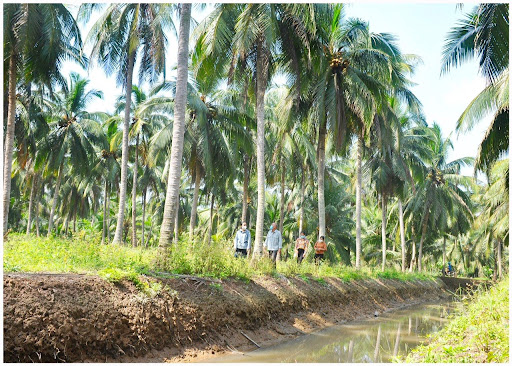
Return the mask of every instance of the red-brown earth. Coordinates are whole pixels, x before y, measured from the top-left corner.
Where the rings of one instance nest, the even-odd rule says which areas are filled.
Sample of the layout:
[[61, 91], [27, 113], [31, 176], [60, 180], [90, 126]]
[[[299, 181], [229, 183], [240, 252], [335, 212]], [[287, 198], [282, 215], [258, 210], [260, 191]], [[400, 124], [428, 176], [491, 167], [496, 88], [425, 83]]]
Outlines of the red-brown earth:
[[164, 287], [155, 295], [149, 295], [127, 280], [114, 284], [93, 275], [63, 274], [36, 274], [4, 273], [4, 362], [179, 362], [206, 360], [209, 356], [227, 352], [243, 352], [257, 348], [246, 336], [262, 347], [331, 325], [373, 315], [375, 311], [382, 312], [426, 301], [432, 301], [450, 296], [443, 281], [362, 280], [347, 282], [333, 278], [317, 281], [313, 279], [260, 277], [246, 283], [238, 280], [212, 280], [186, 276], [169, 279], [146, 278], [146, 281], [160, 282]]

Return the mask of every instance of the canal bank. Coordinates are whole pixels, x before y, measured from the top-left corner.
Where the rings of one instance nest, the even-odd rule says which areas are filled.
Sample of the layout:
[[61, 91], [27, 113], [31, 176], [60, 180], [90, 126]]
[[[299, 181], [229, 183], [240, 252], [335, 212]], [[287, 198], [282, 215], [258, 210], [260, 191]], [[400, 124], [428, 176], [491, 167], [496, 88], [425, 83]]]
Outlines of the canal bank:
[[285, 341], [315, 330], [346, 322], [382, 314], [388, 311], [424, 302], [441, 301], [451, 296], [444, 282], [437, 280], [409, 281], [405, 282], [388, 279], [362, 280], [347, 282], [334, 278], [327, 278], [321, 281], [310, 278], [261, 277], [247, 282], [236, 280], [210, 280], [190, 276], [168, 279], [147, 278], [151, 291], [142, 291], [131, 282], [110, 283], [96, 276], [41, 274], [4, 274], [4, 362], [54, 361], [139, 362], [192, 361], [230, 352], [245, 352]]

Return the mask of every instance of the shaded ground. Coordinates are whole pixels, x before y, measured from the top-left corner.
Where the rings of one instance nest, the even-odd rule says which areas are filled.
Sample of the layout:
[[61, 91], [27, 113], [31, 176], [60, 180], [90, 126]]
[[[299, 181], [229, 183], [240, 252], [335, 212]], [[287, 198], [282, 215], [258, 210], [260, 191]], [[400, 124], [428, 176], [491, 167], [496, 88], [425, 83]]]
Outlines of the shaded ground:
[[165, 286], [157, 295], [150, 296], [140, 291], [130, 282], [113, 284], [93, 275], [21, 274], [4, 274], [4, 361], [9, 362], [54, 362], [58, 361], [135, 362], [192, 361], [206, 358], [210, 355], [225, 352], [244, 352], [256, 347], [243, 333], [261, 346], [269, 345], [322, 327], [373, 315], [375, 311], [382, 312], [411, 304], [438, 299], [449, 296], [442, 281], [363, 280], [346, 283], [335, 278], [319, 282], [313, 279], [264, 277], [247, 283], [235, 280], [214, 281], [192, 277], [169, 279], [149, 279]]

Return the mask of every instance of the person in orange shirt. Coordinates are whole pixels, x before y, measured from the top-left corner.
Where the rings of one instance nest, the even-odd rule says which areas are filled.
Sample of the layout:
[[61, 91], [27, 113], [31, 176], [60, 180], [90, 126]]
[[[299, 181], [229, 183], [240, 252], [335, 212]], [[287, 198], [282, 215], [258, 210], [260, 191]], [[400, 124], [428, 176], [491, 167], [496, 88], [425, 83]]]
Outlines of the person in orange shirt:
[[295, 251], [297, 255], [297, 263], [301, 263], [305, 256], [307, 252], [307, 250], [309, 246], [309, 241], [306, 237], [304, 232], [302, 231], [300, 234], [299, 238], [296, 240]]
[[320, 240], [316, 242], [314, 246], [315, 252], [315, 257], [314, 255], [315, 263], [317, 266], [321, 260], [322, 262], [324, 255], [325, 251], [327, 251], [327, 246], [324, 240], [324, 236], [320, 236]]

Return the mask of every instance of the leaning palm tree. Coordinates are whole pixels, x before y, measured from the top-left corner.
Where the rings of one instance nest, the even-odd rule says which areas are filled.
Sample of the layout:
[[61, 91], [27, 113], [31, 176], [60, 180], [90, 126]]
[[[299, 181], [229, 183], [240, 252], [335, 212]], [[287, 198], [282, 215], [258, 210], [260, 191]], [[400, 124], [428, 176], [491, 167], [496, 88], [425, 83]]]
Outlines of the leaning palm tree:
[[[93, 44], [91, 58], [97, 60], [104, 68], [108, 75], [117, 71], [117, 82], [123, 86], [126, 94], [124, 114], [119, 205], [116, 230], [113, 243], [122, 243], [124, 218], [125, 214], [128, 170], [128, 148], [130, 125], [132, 82], [135, 63], [140, 52], [139, 83], [147, 79], [152, 83], [165, 70], [165, 54], [167, 42], [165, 30], [173, 26], [171, 15], [172, 4], [110, 4], [97, 22], [93, 25], [87, 38], [87, 42]], [[92, 11], [104, 4], [82, 4], [79, 10], [79, 18], [88, 21]]]
[[474, 57], [478, 57], [480, 71], [489, 83], [484, 89], [469, 105], [459, 118], [456, 129], [460, 132], [466, 132], [472, 129], [476, 123], [489, 114], [494, 115], [490, 125], [479, 148], [475, 164], [475, 170], [487, 171], [491, 168], [492, 164], [508, 151], [509, 140], [509, 17], [509, 4], [481, 4], [473, 10], [451, 30], [447, 37], [443, 52], [443, 60], [441, 72], [446, 73], [451, 69]]
[[51, 131], [40, 147], [36, 159], [36, 168], [44, 166], [46, 170], [56, 172], [57, 177], [48, 224], [48, 236], [53, 230], [53, 218], [57, 204], [61, 182], [64, 174], [65, 164], [69, 161], [73, 161], [73, 169], [84, 176], [89, 170], [91, 161], [95, 154], [94, 145], [100, 143], [102, 132], [98, 121], [100, 117], [97, 113], [90, 113], [86, 111], [89, 103], [97, 98], [102, 98], [102, 92], [95, 90], [87, 90], [88, 80], [82, 78], [73, 72], [70, 76], [70, 82], [67, 89], [53, 95], [54, 99], [47, 102], [50, 106], [49, 124]]
[[4, 4], [3, 9], [4, 39], [4, 68], [7, 72], [6, 85], [4, 82], [4, 93], [7, 97], [7, 124], [5, 134], [4, 165], [3, 176], [3, 211], [4, 215], [3, 230], [7, 230], [11, 185], [11, 173], [14, 144], [17, 84], [22, 80], [22, 84], [29, 84], [35, 81], [39, 82], [51, 89], [58, 83], [65, 88], [65, 81], [60, 73], [61, 63], [67, 59], [74, 59], [84, 65], [85, 60], [80, 54], [81, 42], [80, 32], [72, 15], [63, 4]]

